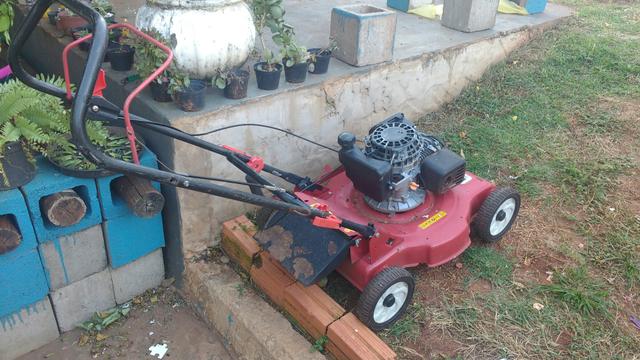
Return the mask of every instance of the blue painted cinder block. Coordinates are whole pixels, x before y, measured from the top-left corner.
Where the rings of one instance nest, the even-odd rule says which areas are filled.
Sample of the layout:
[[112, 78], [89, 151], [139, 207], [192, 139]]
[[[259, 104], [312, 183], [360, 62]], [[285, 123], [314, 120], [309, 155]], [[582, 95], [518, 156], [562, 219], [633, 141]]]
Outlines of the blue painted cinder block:
[[22, 240], [19, 246], [9, 253], [16, 254], [20, 254], [25, 253], [37, 247], [37, 242], [34, 230], [30, 218], [29, 212], [23, 195], [18, 188], [12, 190], [4, 191], [0, 191], [0, 216], [7, 215], [13, 223], [18, 229], [22, 236]]
[[545, 9], [547, 4], [547, 0], [527, 0], [525, 5], [524, 6], [528, 13], [531, 14], [535, 14], [544, 12]]
[[[103, 219], [107, 220], [125, 216], [135, 216], [129, 208], [124, 201], [120, 198], [112, 191], [111, 186], [112, 182], [123, 175], [119, 174], [113, 176], [96, 179], [102, 213]], [[140, 158], [140, 164], [143, 166], [153, 168], [157, 168], [157, 157], [150, 151], [146, 149], [145, 150]], [[160, 190], [160, 184], [156, 182], [151, 183], [156, 189]]]
[[19, 311], [24, 308], [41, 300], [47, 295], [48, 290], [47, 282], [42, 264], [37, 249], [33, 249], [19, 253], [11, 252], [0, 256], [0, 318]]
[[387, 6], [391, 8], [405, 12], [408, 12], [410, 4], [410, 0], [387, 0]]
[[[84, 179], [67, 176], [56, 171], [50, 163], [40, 157], [37, 162], [38, 173], [32, 181], [21, 188], [26, 200], [38, 242], [43, 243], [59, 237], [71, 234], [101, 223], [102, 219], [100, 210], [95, 181], [94, 179]], [[85, 217], [77, 224], [67, 227], [58, 227], [52, 224], [43, 216], [40, 206], [40, 200], [44, 197], [68, 189], [74, 189], [84, 201], [87, 207], [87, 211]]]
[[132, 262], [141, 257], [150, 253], [159, 248], [163, 247], [165, 243], [162, 218], [161, 213], [151, 218], [143, 218], [132, 215], [106, 220], [103, 224], [109, 262], [113, 268], [117, 268]]

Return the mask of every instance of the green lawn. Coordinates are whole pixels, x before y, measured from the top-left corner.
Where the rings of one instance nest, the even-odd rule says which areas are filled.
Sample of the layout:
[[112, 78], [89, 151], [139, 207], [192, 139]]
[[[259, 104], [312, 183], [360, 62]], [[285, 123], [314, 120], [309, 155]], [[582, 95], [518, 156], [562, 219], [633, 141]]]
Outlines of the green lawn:
[[[408, 316], [383, 335], [404, 359], [436, 358], [608, 358], [631, 359], [640, 357], [640, 331], [629, 322], [630, 315], [640, 316], [640, 204], [636, 195], [640, 188], [636, 185], [640, 159], [640, 1], [613, 1], [563, 0], [577, 10], [575, 18], [536, 39], [493, 68], [477, 83], [469, 87], [452, 103], [439, 112], [425, 116], [419, 123], [423, 129], [440, 134], [453, 149], [464, 154], [471, 170], [498, 183], [515, 187], [523, 193], [523, 209], [517, 227], [498, 247], [473, 247], [460, 259], [462, 270], [452, 265], [430, 270], [418, 270], [419, 283], [416, 296], [430, 297], [430, 303], [413, 305]], [[435, 277], [452, 280], [439, 282], [437, 295], [424, 283]], [[473, 285], [482, 281], [490, 289], [478, 292]], [[435, 342], [449, 343], [444, 352]]]

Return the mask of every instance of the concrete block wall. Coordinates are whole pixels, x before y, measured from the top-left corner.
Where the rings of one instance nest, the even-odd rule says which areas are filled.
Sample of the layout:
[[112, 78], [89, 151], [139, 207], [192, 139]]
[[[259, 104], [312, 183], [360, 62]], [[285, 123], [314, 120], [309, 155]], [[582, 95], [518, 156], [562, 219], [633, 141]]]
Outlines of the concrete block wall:
[[[0, 215], [7, 215], [21, 232], [22, 241], [16, 249], [0, 256], [0, 349], [0, 360], [13, 359], [53, 340], [62, 332], [71, 330], [97, 312], [125, 303], [150, 288], [157, 287], [164, 278], [163, 248], [164, 244], [162, 214], [149, 219], [136, 217], [112, 189], [111, 184], [119, 175], [97, 179], [81, 179], [61, 174], [43, 159], [38, 159], [38, 173], [34, 180], [20, 189], [0, 192]], [[42, 215], [39, 203], [41, 198], [66, 189], [75, 189], [87, 205], [87, 214], [78, 224], [68, 227], [57, 227], [47, 223]], [[142, 157], [142, 165], [156, 167], [156, 156], [146, 150]]]

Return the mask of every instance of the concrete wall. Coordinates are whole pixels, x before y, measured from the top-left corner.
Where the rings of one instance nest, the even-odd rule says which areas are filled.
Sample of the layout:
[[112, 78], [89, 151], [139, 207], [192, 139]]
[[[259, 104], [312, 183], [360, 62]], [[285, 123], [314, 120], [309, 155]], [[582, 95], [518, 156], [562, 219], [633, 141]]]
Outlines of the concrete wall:
[[[336, 144], [338, 133], [347, 130], [362, 136], [375, 123], [394, 113], [401, 112], [414, 119], [438, 108], [455, 97], [471, 82], [479, 79], [490, 66], [504, 59], [510, 52], [528, 42], [533, 35], [542, 30], [526, 29], [438, 52], [378, 66], [346, 77], [331, 79], [320, 84], [296, 89], [201, 115], [174, 119], [171, 124], [189, 132], [200, 132], [227, 125], [248, 122], [258, 122], [286, 128], [325, 144]], [[278, 167], [311, 176], [319, 176], [325, 164], [337, 165], [337, 157], [333, 153], [319, 149], [284, 134], [258, 128], [239, 128], [208, 136], [206, 140], [230, 145], [264, 157], [266, 161]], [[216, 243], [221, 222], [251, 209], [246, 205], [194, 192], [178, 189], [178, 200], [181, 205], [181, 236], [186, 257]], [[179, 171], [211, 176], [241, 179], [241, 174], [221, 159], [193, 147], [176, 142], [173, 162]]]

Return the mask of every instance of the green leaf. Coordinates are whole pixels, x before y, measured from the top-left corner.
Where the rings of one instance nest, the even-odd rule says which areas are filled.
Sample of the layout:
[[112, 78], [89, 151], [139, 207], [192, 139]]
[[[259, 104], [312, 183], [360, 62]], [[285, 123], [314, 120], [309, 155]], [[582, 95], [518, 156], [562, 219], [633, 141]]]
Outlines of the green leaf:
[[215, 86], [219, 88], [220, 89], [224, 89], [226, 86], [226, 81], [225, 79], [221, 77], [217, 77], [215, 80]]

